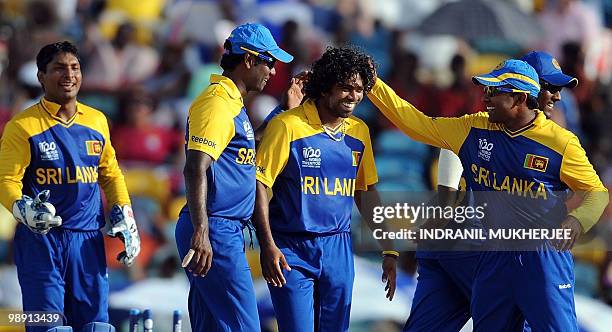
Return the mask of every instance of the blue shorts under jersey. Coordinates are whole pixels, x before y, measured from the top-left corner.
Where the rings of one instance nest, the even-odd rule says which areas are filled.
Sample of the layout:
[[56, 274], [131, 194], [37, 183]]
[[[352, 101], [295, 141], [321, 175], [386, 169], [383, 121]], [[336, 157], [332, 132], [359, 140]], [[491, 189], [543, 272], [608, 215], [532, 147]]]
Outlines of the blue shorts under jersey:
[[[14, 256], [21, 288], [24, 311], [39, 311], [64, 313], [66, 319], [65, 323], [60, 322], [55, 325], [70, 325], [77, 331], [84, 325], [91, 322], [108, 322], [108, 279], [105, 252], [102, 233], [98, 230], [92, 231], [73, 231], [61, 228], [54, 228], [46, 235], [35, 234], [22, 224], [18, 224], [14, 240], [15, 250]], [[25, 329], [29, 332], [45, 332], [50, 326], [30, 326]]]

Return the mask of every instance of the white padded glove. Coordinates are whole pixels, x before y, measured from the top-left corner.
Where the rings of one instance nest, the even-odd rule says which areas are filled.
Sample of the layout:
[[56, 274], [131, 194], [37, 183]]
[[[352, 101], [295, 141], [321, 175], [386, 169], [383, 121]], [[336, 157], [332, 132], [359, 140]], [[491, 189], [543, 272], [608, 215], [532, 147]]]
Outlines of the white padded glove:
[[125, 245], [125, 251], [121, 252], [117, 257], [118, 261], [127, 266], [131, 265], [140, 252], [140, 240], [132, 209], [129, 205], [125, 205], [121, 206], [117, 205], [113, 205], [109, 219], [110, 223], [110, 227], [107, 234], [112, 237], [119, 237]]
[[56, 216], [56, 209], [51, 203], [47, 202], [50, 196], [50, 190], [44, 190], [37, 195], [34, 199], [26, 195], [22, 195], [22, 199], [15, 201], [12, 208], [13, 215], [18, 222], [22, 223], [35, 233], [46, 235], [52, 227], [57, 227], [62, 225], [62, 219], [60, 216]]

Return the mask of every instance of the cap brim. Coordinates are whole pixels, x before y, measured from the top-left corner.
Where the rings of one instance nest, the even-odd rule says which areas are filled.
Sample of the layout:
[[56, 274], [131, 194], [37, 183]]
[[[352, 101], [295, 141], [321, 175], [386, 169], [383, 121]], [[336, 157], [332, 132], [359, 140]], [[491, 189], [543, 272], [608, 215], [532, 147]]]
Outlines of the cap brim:
[[482, 75], [480, 76], [473, 76], [472, 79], [473, 83], [477, 85], [490, 86], [499, 86], [508, 85], [508, 83], [504, 81], [496, 81], [497, 79], [490, 75]]
[[285, 51], [279, 48], [276, 49], [267, 51], [267, 52], [280, 62], [287, 63], [291, 62], [294, 58], [294, 57]]
[[565, 74], [559, 72], [559, 73], [552, 74], [548, 75], [542, 75], [541, 78], [542, 79], [547, 82], [553, 85], [558, 86], [573, 88], [577, 86], [579, 81], [575, 78]]

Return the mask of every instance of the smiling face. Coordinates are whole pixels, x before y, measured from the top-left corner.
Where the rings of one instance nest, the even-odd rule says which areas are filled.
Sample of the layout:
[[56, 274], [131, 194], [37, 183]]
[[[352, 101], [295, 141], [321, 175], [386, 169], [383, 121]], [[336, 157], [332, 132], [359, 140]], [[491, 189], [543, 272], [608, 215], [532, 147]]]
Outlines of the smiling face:
[[513, 93], [501, 91], [493, 87], [485, 87], [485, 92], [483, 97], [483, 101], [486, 107], [487, 112], [489, 116], [488, 120], [493, 123], [508, 123], [517, 116], [518, 111], [516, 108], [516, 98]]
[[271, 57], [272, 61], [268, 61], [260, 59], [248, 53], [246, 61], [250, 61], [249, 76], [247, 87], [247, 91], [251, 91], [260, 92], [264, 89], [271, 76], [274, 76], [276, 73], [274, 66], [276, 61]]
[[82, 78], [79, 60], [74, 54], [66, 52], [62, 52], [55, 55], [51, 62], [48, 63], [45, 71], [39, 71], [37, 75], [45, 93], [45, 98], [49, 100], [60, 104], [64, 104], [75, 100], [80, 88]]
[[363, 81], [359, 75], [355, 75], [346, 82], [334, 84], [330, 92], [324, 93], [320, 101], [322, 106], [327, 110], [332, 117], [339, 118], [348, 118], [352, 113], [359, 102], [363, 99], [364, 91]]
[[538, 95], [538, 105], [540, 110], [543, 111], [547, 118], [551, 118], [554, 108], [555, 103], [561, 100], [560, 92], [562, 89], [562, 87], [555, 86], [545, 82], [541, 82], [541, 89]]

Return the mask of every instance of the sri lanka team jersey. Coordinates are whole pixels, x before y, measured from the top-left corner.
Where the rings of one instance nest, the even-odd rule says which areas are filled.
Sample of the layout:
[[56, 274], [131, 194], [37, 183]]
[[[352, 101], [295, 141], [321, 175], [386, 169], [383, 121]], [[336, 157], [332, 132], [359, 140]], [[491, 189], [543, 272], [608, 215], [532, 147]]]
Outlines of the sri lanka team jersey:
[[130, 202], [123, 176], [116, 160], [115, 153], [110, 141], [108, 123], [104, 114], [83, 104], [77, 103], [77, 110], [74, 116], [66, 122], [56, 116], [61, 106], [43, 98], [40, 102], [18, 114], [6, 125], [0, 144], [0, 202], [11, 212], [13, 203], [24, 195], [33, 197], [41, 191], [49, 189], [51, 193], [50, 202], [55, 206], [57, 215], [62, 216], [64, 228], [75, 230], [95, 230], [104, 226], [100, 187], [104, 190], [109, 204], [129, 204]]
[[[511, 195], [487, 195], [506, 198], [506, 202], [521, 202], [521, 198], [527, 198], [527, 204], [506, 204], [489, 207], [489, 212], [494, 214], [492, 218], [486, 218], [485, 227], [503, 227], [505, 222], [511, 222], [515, 225], [528, 227], [552, 215], [565, 217], [564, 194], [568, 188], [584, 197], [583, 204], [568, 213], [578, 219], [586, 232], [597, 222], [608, 202], [608, 193], [587, 158], [575, 135], [547, 119], [542, 112], [536, 111], [536, 120], [516, 131], [511, 131], [502, 125], [489, 122], [487, 113], [482, 112], [458, 118], [433, 118], [426, 116], [409, 103], [403, 100], [379, 78], [369, 94], [370, 100], [401, 130], [413, 138], [427, 144], [451, 150], [461, 158], [467, 188], [473, 191], [491, 191], [504, 192]], [[497, 222], [497, 226], [490, 223]]]
[[355, 190], [367, 190], [368, 186], [378, 182], [368, 126], [358, 118], [351, 116], [333, 133], [326, 133], [322, 126], [315, 104], [311, 99], [302, 105], [273, 118], [267, 127], [257, 152], [257, 180], [273, 190], [273, 194], [269, 209], [270, 226], [274, 232], [328, 234], [350, 231], [350, 222]]
[[[242, 220], [250, 219], [253, 211], [255, 199], [255, 149], [254, 132], [246, 112], [240, 92], [232, 80], [223, 76], [212, 74], [210, 80], [212, 84], [197, 97], [190, 108], [186, 136], [186, 149], [205, 152], [215, 160], [206, 171], [208, 188], [207, 205], [208, 215], [211, 216]], [[189, 212], [186, 205], [182, 212]]]

